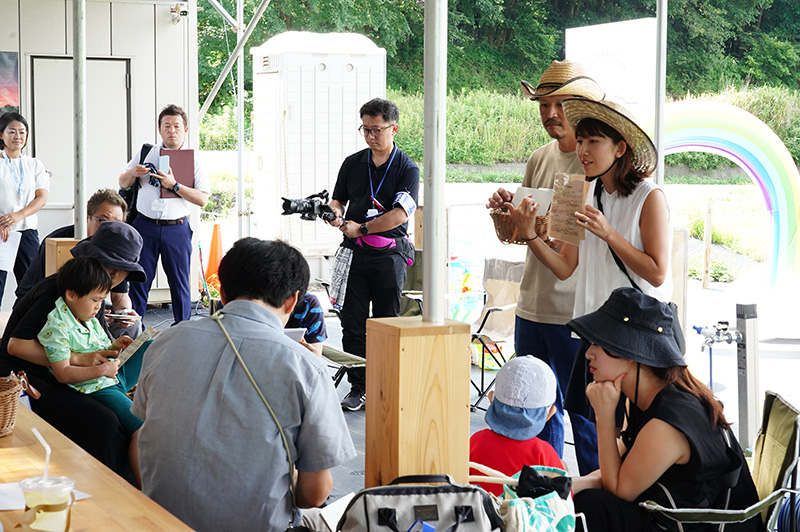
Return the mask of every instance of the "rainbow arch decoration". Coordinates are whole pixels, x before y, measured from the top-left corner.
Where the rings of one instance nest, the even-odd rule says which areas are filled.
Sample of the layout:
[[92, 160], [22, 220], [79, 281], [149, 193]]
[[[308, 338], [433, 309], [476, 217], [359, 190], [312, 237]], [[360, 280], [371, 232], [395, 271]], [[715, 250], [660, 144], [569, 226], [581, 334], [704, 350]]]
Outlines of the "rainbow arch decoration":
[[[773, 287], [785, 276], [790, 277], [800, 274], [800, 244], [798, 240], [798, 222], [800, 215], [800, 175], [791, 155], [783, 143], [767, 125], [749, 112], [726, 103], [694, 100], [667, 103], [665, 107], [665, 155], [687, 151], [699, 151], [719, 155], [730, 160], [743, 169], [760, 188], [770, 215], [772, 232], [769, 270], [770, 274], [769, 283]], [[651, 135], [654, 128], [652, 122], [645, 128]]]

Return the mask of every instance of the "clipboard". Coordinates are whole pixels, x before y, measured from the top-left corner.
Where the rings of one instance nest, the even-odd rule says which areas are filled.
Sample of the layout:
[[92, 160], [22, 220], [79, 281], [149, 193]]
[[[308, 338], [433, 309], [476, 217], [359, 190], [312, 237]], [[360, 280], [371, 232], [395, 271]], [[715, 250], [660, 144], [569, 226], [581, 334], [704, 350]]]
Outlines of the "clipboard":
[[[170, 157], [170, 168], [175, 178], [180, 185], [194, 188], [194, 150], [190, 149], [172, 150], [166, 150], [162, 149], [159, 155], [166, 155]], [[178, 198], [179, 196], [171, 190], [160, 187], [160, 198]]]

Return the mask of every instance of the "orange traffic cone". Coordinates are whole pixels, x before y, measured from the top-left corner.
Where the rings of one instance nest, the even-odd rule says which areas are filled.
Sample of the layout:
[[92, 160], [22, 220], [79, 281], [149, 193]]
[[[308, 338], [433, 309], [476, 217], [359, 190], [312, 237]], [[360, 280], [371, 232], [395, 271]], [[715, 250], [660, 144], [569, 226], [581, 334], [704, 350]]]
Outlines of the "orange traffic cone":
[[211, 276], [217, 274], [219, 265], [221, 261], [223, 252], [222, 248], [221, 231], [220, 224], [214, 224], [208, 261], [208, 266], [205, 272], [207, 283]]

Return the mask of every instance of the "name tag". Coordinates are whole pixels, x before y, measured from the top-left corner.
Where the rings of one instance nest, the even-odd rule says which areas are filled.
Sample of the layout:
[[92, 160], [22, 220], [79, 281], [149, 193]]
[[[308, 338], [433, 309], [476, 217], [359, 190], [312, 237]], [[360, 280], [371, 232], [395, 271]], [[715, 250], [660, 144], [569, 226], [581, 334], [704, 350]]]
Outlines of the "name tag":
[[367, 210], [366, 215], [366, 220], [369, 221], [379, 216], [380, 212], [376, 208], [372, 208]]

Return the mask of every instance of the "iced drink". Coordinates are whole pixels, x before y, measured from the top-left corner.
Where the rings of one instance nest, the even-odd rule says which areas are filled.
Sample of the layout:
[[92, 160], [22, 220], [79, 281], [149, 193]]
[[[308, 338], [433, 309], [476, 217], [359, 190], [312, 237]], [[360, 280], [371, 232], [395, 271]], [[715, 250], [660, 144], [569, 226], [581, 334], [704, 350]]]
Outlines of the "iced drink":
[[70, 501], [70, 496], [75, 484], [74, 480], [66, 477], [56, 476], [45, 479], [41, 477], [31, 477], [19, 482], [24, 495], [26, 506], [26, 516], [28, 511], [37, 507], [36, 512], [26, 520], [31, 529], [40, 531], [55, 532], [66, 532], [68, 528], [68, 516]]

